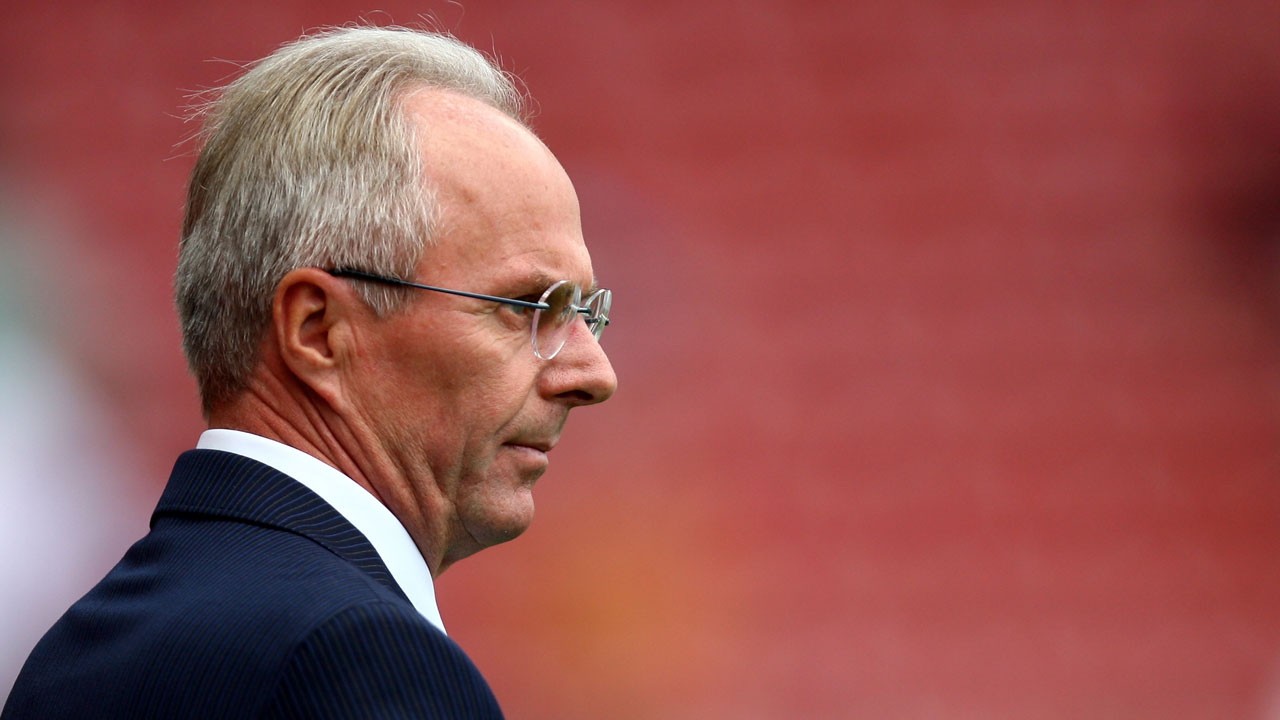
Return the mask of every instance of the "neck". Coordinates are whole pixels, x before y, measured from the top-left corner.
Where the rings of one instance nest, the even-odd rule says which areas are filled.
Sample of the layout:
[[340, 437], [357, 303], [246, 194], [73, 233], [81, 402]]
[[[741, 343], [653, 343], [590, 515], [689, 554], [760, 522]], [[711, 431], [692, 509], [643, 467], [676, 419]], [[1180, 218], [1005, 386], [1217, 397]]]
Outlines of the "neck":
[[258, 373], [252, 378], [245, 390], [232, 400], [209, 411], [208, 428], [237, 430], [261, 436], [301, 450], [338, 470], [369, 492], [393, 513], [410, 534], [435, 578], [450, 564], [446, 558], [447, 530], [423, 515], [418, 489], [387, 455], [381, 444], [363, 423], [353, 422], [303, 385], [282, 381], [270, 373]]

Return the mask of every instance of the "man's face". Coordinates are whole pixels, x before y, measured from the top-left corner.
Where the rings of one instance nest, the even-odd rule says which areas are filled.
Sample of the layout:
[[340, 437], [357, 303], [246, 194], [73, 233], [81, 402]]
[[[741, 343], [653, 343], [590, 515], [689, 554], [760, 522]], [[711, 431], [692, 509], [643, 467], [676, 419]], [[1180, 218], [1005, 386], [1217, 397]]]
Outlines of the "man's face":
[[[408, 310], [375, 321], [367, 343], [362, 389], [353, 398], [395, 477], [379, 494], [409, 529], [423, 552], [443, 552], [443, 566], [492, 544], [512, 539], [529, 526], [533, 515], [532, 485], [548, 467], [547, 451], [557, 443], [570, 408], [606, 400], [617, 386], [612, 367], [585, 324], [578, 319], [564, 349], [550, 361], [535, 357], [530, 340], [531, 309], [425, 291], [413, 291]], [[565, 278], [589, 290], [593, 285], [592, 264], [583, 240], [576, 195], [564, 170], [540, 141], [506, 117], [479, 102], [448, 93], [425, 92], [408, 100], [409, 115], [423, 122], [423, 148], [442, 213], [438, 243], [426, 250], [415, 280], [446, 288], [535, 301], [550, 284]]]

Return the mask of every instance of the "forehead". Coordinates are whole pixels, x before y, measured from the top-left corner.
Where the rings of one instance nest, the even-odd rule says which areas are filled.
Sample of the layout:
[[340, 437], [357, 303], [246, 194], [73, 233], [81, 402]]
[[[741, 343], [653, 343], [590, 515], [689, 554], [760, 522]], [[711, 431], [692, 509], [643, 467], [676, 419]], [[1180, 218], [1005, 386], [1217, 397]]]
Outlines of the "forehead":
[[558, 161], [537, 137], [510, 117], [477, 100], [446, 91], [423, 90], [406, 99], [406, 111], [416, 127], [428, 183], [439, 209], [437, 243], [424, 254], [423, 270], [438, 278], [482, 274], [493, 279], [568, 279], [588, 287], [592, 282], [590, 258], [583, 240], [578, 203], [572, 183]]

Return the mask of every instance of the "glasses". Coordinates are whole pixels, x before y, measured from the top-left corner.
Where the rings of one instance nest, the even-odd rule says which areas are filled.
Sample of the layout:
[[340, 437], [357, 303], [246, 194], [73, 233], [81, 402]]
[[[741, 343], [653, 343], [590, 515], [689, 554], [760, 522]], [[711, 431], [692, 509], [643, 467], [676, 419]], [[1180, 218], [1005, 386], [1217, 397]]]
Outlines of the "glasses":
[[427, 285], [347, 268], [325, 269], [331, 275], [385, 284], [426, 290], [510, 305], [533, 310], [531, 333], [533, 349], [536, 356], [545, 360], [553, 359], [565, 345], [572, 330], [572, 321], [582, 315], [594, 338], [599, 341], [605, 327], [610, 324], [609, 315], [612, 293], [607, 289], [598, 289], [583, 299], [581, 287], [566, 280], [557, 281], [543, 292], [538, 302], [494, 296]]

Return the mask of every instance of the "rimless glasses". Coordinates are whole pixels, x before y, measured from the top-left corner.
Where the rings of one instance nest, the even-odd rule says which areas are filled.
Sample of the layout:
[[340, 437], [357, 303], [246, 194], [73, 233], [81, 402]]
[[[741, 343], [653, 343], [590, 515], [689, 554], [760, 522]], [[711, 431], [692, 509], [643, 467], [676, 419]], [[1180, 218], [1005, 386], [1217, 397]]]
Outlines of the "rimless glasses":
[[594, 338], [598, 341], [609, 322], [612, 292], [607, 289], [598, 289], [583, 298], [581, 287], [566, 280], [558, 281], [546, 289], [537, 302], [494, 296], [427, 285], [348, 268], [326, 269], [330, 275], [372, 282], [432, 291], [505, 304], [533, 310], [531, 329], [532, 344], [535, 355], [549, 361], [562, 349], [572, 331], [572, 321], [581, 315]]

